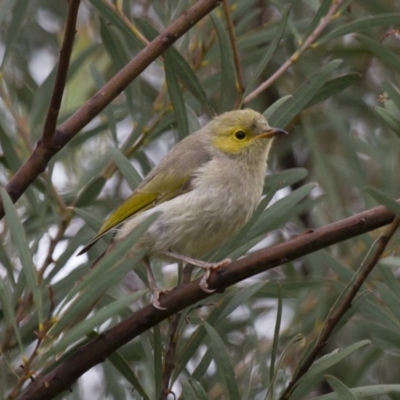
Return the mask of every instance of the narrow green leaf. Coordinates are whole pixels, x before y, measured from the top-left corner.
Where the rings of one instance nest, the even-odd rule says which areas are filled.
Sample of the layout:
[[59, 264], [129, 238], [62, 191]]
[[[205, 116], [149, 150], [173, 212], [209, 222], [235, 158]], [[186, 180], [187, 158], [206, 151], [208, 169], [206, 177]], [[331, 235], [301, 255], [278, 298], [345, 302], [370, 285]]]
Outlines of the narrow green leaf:
[[311, 393], [313, 389], [314, 388], [319, 387], [319, 386], [323, 380], [320, 376], [312, 376], [314, 377], [310, 377], [307, 381], [302, 382], [296, 386], [295, 387], [290, 396], [290, 400], [300, 400], [311, 399]]
[[[282, 367], [283, 362], [286, 356], [297, 342], [304, 339], [302, 335], [301, 334], [297, 334], [297, 335], [291, 338], [291, 339], [284, 348], [281, 354], [276, 370], [279, 371]], [[299, 385], [296, 388], [295, 386], [295, 390], [297, 389]]]
[[[100, 30], [101, 42], [105, 49], [108, 53], [110, 58], [112, 61], [111, 65], [114, 69], [114, 73], [116, 73], [122, 69], [127, 63], [129, 61], [121, 48], [121, 43], [120, 38], [115, 36], [104, 19], [105, 18], [100, 18]], [[126, 105], [130, 112], [133, 117], [134, 114], [134, 100], [132, 94], [132, 85], [128, 85], [124, 90], [126, 98]]]
[[388, 308], [384, 306], [377, 302], [375, 297], [367, 298], [367, 301], [364, 302], [362, 309], [363, 314], [368, 316], [370, 320], [376, 323], [386, 327], [387, 329], [391, 328], [395, 331], [398, 331], [398, 335], [400, 335], [400, 321], [392, 311]]
[[[232, 289], [227, 293], [225, 293], [223, 297], [210, 314], [206, 321], [211, 325], [215, 325], [219, 322], [224, 321], [225, 318], [238, 307], [242, 305], [258, 291], [263, 285], [263, 281], [244, 288], [238, 289]], [[176, 366], [174, 373], [173, 381], [176, 379], [186, 366], [189, 361], [203, 342], [203, 341], [206, 336], [206, 332], [204, 326], [200, 325], [185, 344], [178, 356]], [[199, 380], [202, 378], [197, 374], [196, 374], [195, 378]]]
[[194, 391], [196, 396], [196, 400], [207, 400], [209, 399], [206, 392], [200, 384], [200, 383], [195, 380], [192, 378], [190, 378], [189, 381]]
[[209, 347], [206, 352], [202, 358], [200, 362], [194, 371], [192, 375], [193, 379], [200, 381], [203, 377], [207, 371], [210, 364], [211, 364], [213, 357], [213, 352]]
[[282, 318], [282, 302], [281, 287], [279, 281], [277, 284], [278, 295], [277, 298], [278, 302], [277, 309], [277, 313], [274, 332], [273, 341], [271, 352], [270, 371], [269, 370], [270, 380], [270, 386], [268, 391], [270, 400], [273, 400], [274, 392], [274, 388], [276, 380], [277, 375], [277, 371], [275, 368], [275, 363], [277, 354], [279, 339], [280, 329]]
[[178, 136], [180, 140], [189, 135], [189, 128], [187, 115], [184, 101], [180, 86], [178, 80], [175, 67], [173, 58], [168, 49], [164, 54], [165, 66], [165, 73], [167, 86], [174, 112], [177, 123], [178, 129]]
[[307, 105], [323, 86], [332, 74], [338, 67], [341, 64], [342, 60], [333, 60], [321, 68], [320, 68], [318, 72], [314, 74], [303, 83], [296, 91], [291, 99], [281, 105], [270, 117], [269, 122], [271, 126], [284, 127], [303, 109], [307, 106]]
[[[99, 260], [96, 264], [96, 268], [92, 268], [88, 273], [87, 277], [82, 281], [70, 292], [69, 296], [65, 299], [64, 303], [66, 303], [76, 295], [81, 292], [85, 293], [85, 289], [89, 289], [89, 293], [96, 293], [96, 289], [101, 296], [100, 285], [107, 283], [105, 277], [109, 275], [110, 283], [109, 287], [114, 280], [114, 278], [117, 274], [117, 270], [120, 268], [124, 269], [122, 263], [126, 254], [133, 246], [140, 236], [134, 231], [133, 233], [116, 245], [114, 249]], [[140, 258], [136, 257], [139, 252], [133, 258], [128, 260], [131, 263], [132, 267], [137, 263]], [[84, 305], [84, 302], [80, 298], [80, 302]], [[114, 269], [115, 264], [119, 264]], [[72, 305], [67, 308], [71, 309]]]
[[400, 216], [400, 204], [398, 204], [395, 200], [391, 198], [381, 191], [377, 189], [373, 188], [368, 188], [367, 187], [366, 192], [370, 195], [378, 202], [383, 205], [389, 210], [396, 214], [398, 216]]
[[[51, 337], [57, 338], [62, 333], [79, 326], [79, 322], [88, 315], [88, 313], [94, 309], [101, 296], [115, 284], [119, 282], [135, 265], [139, 261], [139, 257], [133, 260], [127, 259], [122, 261], [108, 270], [95, 281], [92, 281], [92, 285], [87, 285], [89, 274], [84, 277], [83, 281], [88, 287], [77, 294], [74, 298], [72, 302], [65, 306], [65, 300], [71, 296], [67, 296], [62, 300], [64, 304], [62, 310], [58, 312], [57, 320], [50, 330]], [[54, 354], [51, 349], [46, 355]], [[69, 292], [75, 292], [76, 286]], [[68, 346], [72, 344], [72, 342], [65, 345]], [[57, 345], [56, 349], [62, 348]]]
[[204, 322], [205, 329], [211, 340], [213, 351], [214, 349], [214, 359], [224, 378], [226, 386], [227, 397], [231, 400], [240, 400], [240, 396], [238, 387], [233, 366], [230, 360], [230, 357], [221, 338], [218, 334], [213, 327], [206, 322]]
[[14, 245], [18, 251], [23, 271], [28, 287], [32, 294], [37, 314], [38, 314], [39, 329], [40, 331], [44, 320], [43, 317], [42, 296], [40, 290], [40, 284], [39, 284], [35, 266], [32, 260], [32, 258], [28, 244], [26, 240], [24, 231], [13, 204], [6, 190], [2, 188], [1, 191], [4, 207], [5, 215]]
[[46, 355], [55, 354], [62, 351], [84, 337], [91, 331], [109, 319], [116, 315], [127, 306], [138, 300], [147, 290], [140, 290], [132, 294], [121, 298], [120, 298], [108, 306], [101, 309], [95, 312], [94, 315], [80, 323], [67, 332], [63, 336], [61, 340], [54, 345], [52, 347]]
[[390, 98], [396, 106], [399, 111], [400, 111], [400, 94], [398, 90], [389, 83], [385, 81], [383, 84], [383, 87], [385, 91], [386, 91]]
[[265, 69], [273, 55], [281, 39], [286, 26], [287, 21], [290, 10], [290, 6], [287, 6], [284, 10], [282, 14], [280, 22], [278, 26], [278, 29], [275, 36], [273, 40], [268, 47], [268, 49], [264, 56], [258, 64], [247, 85], [247, 87], [243, 95], [243, 98], [247, 96], [254, 88], [255, 83], [259, 78], [262, 73]]
[[304, 168], [292, 168], [268, 174], [265, 179], [264, 189], [268, 191], [274, 188], [280, 189], [289, 186], [293, 185], [299, 182], [304, 179], [308, 176], [308, 170]]
[[385, 14], [370, 16], [363, 18], [359, 18], [354, 21], [348, 23], [342, 24], [337, 28], [320, 37], [320, 38], [315, 44], [316, 47], [320, 46], [324, 43], [330, 42], [334, 39], [351, 33], [360, 32], [370, 32], [373, 28], [382, 26], [387, 27], [391, 25], [397, 26], [400, 17], [400, 13], [391, 13], [389, 14]]
[[303, 37], [302, 43], [306, 40], [306, 39], [314, 30], [320, 22], [320, 21], [327, 13], [331, 5], [331, 0], [324, 0], [318, 9], [315, 15]]
[[173, 48], [171, 52], [175, 67], [178, 78], [185, 86], [190, 92], [204, 106], [209, 116], [215, 115], [215, 113], [211, 105], [203, 88], [201, 83], [193, 71], [188, 63], [180, 53]]
[[331, 387], [335, 392], [341, 400], [357, 400], [357, 399], [352, 393], [349, 388], [343, 384], [340, 380], [330, 375], [326, 375], [325, 377]]
[[[88, 212], [88, 211], [77, 208], [73, 208], [73, 211], [80, 217], [92, 228], [94, 232], [98, 232], [103, 223], [97, 216], [94, 216], [92, 212]], [[85, 241], [80, 244], [85, 245]], [[90, 236], [93, 237], [93, 234]]]
[[153, 337], [154, 371], [154, 383], [156, 395], [156, 399], [160, 397], [162, 386], [162, 374], [163, 370], [162, 357], [162, 341], [161, 336], [160, 325], [156, 325], [153, 329]]
[[112, 7], [105, 2], [101, 0], [89, 0], [93, 5], [99, 12], [102, 17], [110, 22], [114, 25], [136, 46], [141, 49], [145, 47], [145, 46], [124, 21], [114, 10]]
[[182, 391], [183, 397], [185, 400], [197, 400], [197, 397], [190, 383], [186, 380], [182, 380], [181, 383], [182, 387]]
[[293, 97], [292, 95], [287, 95], [275, 101], [263, 114], [265, 118], [269, 121], [271, 117], [275, 112], [278, 109], [285, 103]]
[[254, 356], [250, 363], [246, 363], [246, 370], [243, 379], [242, 393], [241, 400], [249, 400], [254, 397], [252, 396], [251, 395], [254, 385], [252, 381], [252, 376], [254, 360]]
[[94, 177], [84, 188], [79, 194], [75, 206], [78, 207], [84, 207], [92, 204], [95, 199], [96, 199], [103, 188], [106, 182], [105, 178], [100, 176], [101, 177]]
[[306, 381], [310, 377], [319, 374], [323, 372], [327, 369], [336, 364], [346, 357], [363, 347], [370, 344], [372, 342], [369, 340], [362, 340], [347, 347], [343, 349], [337, 349], [326, 355], [322, 357], [317, 360], [303, 377], [299, 381], [299, 383]]
[[147, 394], [136, 376], [130, 367], [127, 361], [122, 356], [119, 351], [116, 351], [109, 356], [108, 355], [108, 359], [112, 364], [127, 380], [144, 400], [151, 400]]
[[[60, 313], [63, 312], [62, 316], [50, 330], [49, 335], [56, 336], [67, 326], [76, 319], [76, 317], [87, 310], [92, 304], [97, 302], [98, 298], [110, 287], [127, 273], [140, 261], [143, 256], [143, 250], [136, 253], [134, 257], [125, 260], [126, 253], [131, 250], [134, 244], [148, 228], [159, 215], [152, 215], [141, 224], [123, 240], [116, 244], [115, 248], [99, 260], [96, 265], [96, 268], [92, 268], [84, 279], [79, 282], [63, 301], [63, 307], [60, 307]], [[67, 305], [67, 311], [63, 310]], [[72, 303], [69, 302], [74, 299]]]
[[141, 183], [143, 179], [139, 173], [134, 167], [128, 159], [117, 149], [113, 147], [109, 147], [105, 153], [105, 157], [110, 157], [114, 161], [122, 175], [128, 184], [133, 192], [137, 187]]
[[386, 257], [381, 259], [377, 267], [378, 270], [383, 279], [383, 280], [390, 292], [391, 292], [399, 298], [400, 298], [400, 285], [395, 276], [393, 272], [386, 264], [391, 265], [391, 261], [400, 262], [400, 259], [396, 257]]
[[220, 113], [232, 110], [236, 97], [236, 78], [232, 53], [230, 43], [224, 25], [218, 16], [213, 12], [209, 14], [214, 25], [218, 38], [220, 52], [221, 66], [221, 77], [220, 100], [220, 105], [218, 111]]
[[[214, 114], [211, 106], [207, 98], [207, 96], [199, 80], [187, 61], [185, 59], [173, 46], [167, 50], [173, 59], [174, 65], [178, 79], [184, 84], [194, 97], [204, 105], [210, 116]], [[160, 33], [146, 21], [137, 17], [134, 21], [144, 33], [148, 39], [152, 40]]]
[[319, 103], [329, 98], [334, 96], [360, 80], [362, 76], [360, 73], [352, 73], [347, 75], [346, 75], [327, 81], [304, 108], [307, 108]]
[[22, 163], [19, 158], [16, 151], [16, 145], [12, 141], [12, 140], [3, 129], [0, 125], [0, 143], [6, 166], [9, 170], [15, 173], [20, 167]]
[[373, 54], [389, 69], [398, 74], [400, 73], [400, 58], [393, 52], [383, 45], [383, 44], [373, 40], [368, 37], [361, 35], [355, 35], [356, 39], [358, 40]]
[[378, 286], [380, 295], [385, 306], [390, 309], [390, 310], [396, 317], [400, 322], [400, 300], [399, 295], [395, 293], [390, 290], [388, 290], [388, 288], [385, 284], [379, 283]]
[[[143, 363], [147, 366], [147, 370], [148, 378], [153, 384], [154, 380], [154, 363], [153, 350], [151, 344], [151, 336], [149, 331], [140, 336], [140, 342], [141, 350], [143, 354], [141, 358]], [[156, 388], [152, 384], [148, 389], [152, 390], [149, 394], [152, 399], [156, 398], [155, 397], [155, 392]]]
[[368, 291], [362, 291], [353, 301], [351, 307], [342, 317], [333, 330], [331, 336], [335, 335], [342, 328], [347, 325], [348, 321], [357, 313], [364, 304], [365, 301], [369, 300], [369, 296], [372, 294]]
[[113, 63], [112, 65], [117, 71], [123, 68], [126, 63], [123, 56], [119, 50], [118, 44], [115, 40], [107, 24], [102, 17], [100, 19], [100, 31], [101, 41], [106, 51], [108, 52], [109, 56]]
[[29, 1], [15, 1], [11, 14], [9, 15], [8, 24], [5, 36], [5, 52], [2, 63], [1, 68], [3, 70], [9, 55], [12, 50], [13, 44], [17, 37], [24, 19], [27, 12], [27, 9], [30, 3]]
[[[292, 208], [306, 197], [315, 186], [315, 183], [310, 182], [297, 189], [285, 197], [279, 200], [266, 209], [264, 213], [260, 217], [254, 226], [251, 231], [251, 237], [255, 237], [267, 232], [275, 229], [283, 225], [288, 219], [292, 217]], [[250, 238], [248, 234], [246, 238]]]
[[394, 115], [389, 111], [381, 107], [375, 107], [375, 110], [385, 123], [387, 123], [389, 127], [393, 130], [396, 135], [400, 138], [400, 121], [397, 117], [397, 115]]
[[[353, 388], [349, 391], [357, 398], [371, 397], [375, 398], [379, 396], [387, 394], [388, 395], [393, 394], [400, 393], [400, 385], [396, 384], [387, 384], [383, 385], [375, 385]], [[312, 398], [314, 400], [342, 400], [336, 393], [332, 393]]]
[[4, 267], [7, 272], [7, 277], [12, 287], [15, 287], [16, 283], [14, 275], [14, 269], [11, 261], [8, 255], [5, 247], [3, 243], [1, 241], [0, 244], [0, 264]]
[[14, 304], [12, 304], [13, 298], [12, 294], [9, 288], [4, 280], [0, 278], [0, 298], [1, 310], [4, 316], [7, 325], [11, 325], [14, 331], [15, 337], [17, 341], [21, 355], [24, 356], [24, 347], [21, 340], [20, 331], [15, 317], [16, 317], [14, 310]]
[[[106, 117], [107, 130], [111, 135], [115, 146], [119, 145], [118, 144], [116, 123], [116, 119], [114, 116], [114, 105], [111, 103], [102, 110], [102, 114]], [[96, 89], [99, 90], [107, 83], [106, 79], [102, 72], [98, 70], [97, 66], [91, 63], [88, 67], [92, 78], [95, 83]]]
[[[320, 288], [323, 283], [323, 279], [303, 279], [280, 279], [279, 281], [281, 288], [281, 296], [284, 298], [295, 298], [300, 295], [301, 292], [310, 292], [310, 290], [314, 290]], [[277, 281], [269, 281], [258, 291], [256, 296], [262, 298], [278, 298], [277, 285]]]

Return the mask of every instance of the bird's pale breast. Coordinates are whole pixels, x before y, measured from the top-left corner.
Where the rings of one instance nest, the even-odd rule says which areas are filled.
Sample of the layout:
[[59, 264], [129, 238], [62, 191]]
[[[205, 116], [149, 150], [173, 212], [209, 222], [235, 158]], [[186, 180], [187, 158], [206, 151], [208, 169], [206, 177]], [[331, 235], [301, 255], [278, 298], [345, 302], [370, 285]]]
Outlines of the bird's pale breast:
[[134, 217], [125, 223], [117, 234], [116, 240], [121, 239], [131, 232], [138, 224], [154, 212], [161, 212], [160, 216], [150, 227], [137, 246], [149, 248], [149, 254], [157, 256], [160, 252], [167, 250], [192, 257], [201, 258], [211, 251], [218, 247], [242, 228], [249, 219], [260, 200], [263, 186], [266, 165], [264, 160], [250, 168], [239, 170], [230, 166], [228, 160], [213, 160], [199, 170], [193, 182], [193, 190], [158, 205]]

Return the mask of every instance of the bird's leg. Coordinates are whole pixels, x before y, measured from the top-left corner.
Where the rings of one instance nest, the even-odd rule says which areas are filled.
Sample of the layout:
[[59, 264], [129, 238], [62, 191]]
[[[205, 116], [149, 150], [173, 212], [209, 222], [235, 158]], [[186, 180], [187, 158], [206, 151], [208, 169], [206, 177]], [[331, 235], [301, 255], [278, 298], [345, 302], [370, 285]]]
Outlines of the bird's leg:
[[163, 254], [169, 257], [186, 262], [201, 268], [205, 270], [205, 272], [202, 277], [200, 281], [199, 285], [202, 290], [207, 293], [213, 293], [216, 289], [208, 289], [208, 280], [210, 276], [212, 271], [217, 270], [231, 263], [233, 261], [227, 258], [217, 263], [211, 263], [200, 260], [187, 256], [176, 253], [169, 251], [163, 251]]
[[147, 277], [149, 284], [149, 288], [151, 293], [153, 297], [152, 303], [154, 307], [160, 310], [166, 310], [166, 308], [162, 307], [159, 302], [160, 293], [161, 294], [167, 292], [160, 289], [159, 289], [155, 281], [155, 280], [151, 267], [149, 257], [148, 258], [147, 256], [143, 258], [143, 262], [146, 270]]

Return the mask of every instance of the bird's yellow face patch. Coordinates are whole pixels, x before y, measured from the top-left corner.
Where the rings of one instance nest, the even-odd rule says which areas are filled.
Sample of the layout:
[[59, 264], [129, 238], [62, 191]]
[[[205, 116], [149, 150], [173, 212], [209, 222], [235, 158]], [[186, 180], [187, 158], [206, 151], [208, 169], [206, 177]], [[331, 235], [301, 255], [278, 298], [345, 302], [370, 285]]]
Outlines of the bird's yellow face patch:
[[254, 139], [252, 134], [246, 129], [238, 128], [226, 133], [214, 136], [212, 140], [214, 146], [218, 149], [226, 153], [233, 154], [239, 153], [248, 146]]

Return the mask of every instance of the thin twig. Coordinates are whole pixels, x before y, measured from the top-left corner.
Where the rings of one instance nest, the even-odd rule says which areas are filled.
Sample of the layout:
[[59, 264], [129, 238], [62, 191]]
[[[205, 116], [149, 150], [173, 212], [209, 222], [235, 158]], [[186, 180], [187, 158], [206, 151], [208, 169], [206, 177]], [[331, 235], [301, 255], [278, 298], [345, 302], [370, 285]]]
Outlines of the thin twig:
[[400, 223], [400, 219], [396, 217], [391, 224], [379, 238], [376, 246], [375, 251], [368, 261], [364, 260], [352, 281], [349, 285], [347, 292], [333, 313], [327, 318], [315, 345], [313, 349], [298, 369], [281, 396], [279, 400], [289, 400], [292, 391], [301, 378], [308, 371], [327, 342], [334, 329], [344, 315], [352, 307], [352, 302], [363, 284], [381, 257], [389, 241], [396, 231]]
[[45, 146], [52, 147], [53, 143], [53, 135], [55, 131], [67, 77], [76, 31], [76, 24], [80, 1], [81, 0], [69, 0], [69, 6], [64, 35], [59, 57], [58, 67], [52, 94], [43, 129], [42, 138]]
[[295, 63], [298, 59], [314, 42], [321, 33], [335, 16], [338, 9], [344, 0], [333, 0], [331, 6], [326, 15], [322, 18], [317, 26], [304, 42], [298, 50], [292, 54], [292, 55], [276, 72], [260, 85], [243, 100], [243, 104], [246, 104], [258, 96], [261, 92], [265, 90], [290, 68], [291, 65]]
[[237, 100], [234, 107], [235, 109], [239, 105], [241, 97], [245, 89], [242, 69], [239, 55], [236, 37], [234, 27], [228, 2], [228, 0], [223, 0], [222, 5], [223, 3], [223, 8], [228, 30], [229, 37], [232, 49], [234, 59], [234, 63], [236, 72], [237, 86], [238, 93]]
[[[160, 396], [160, 400], [166, 400], [171, 391], [170, 384], [170, 379], [173, 371], [175, 367], [175, 360], [176, 346], [178, 342], [178, 328], [182, 317], [182, 313], [180, 312], [173, 316], [172, 320], [170, 324], [168, 335], [169, 339], [164, 361], [164, 366], [162, 378], [162, 387]], [[184, 269], [183, 273], [182, 286], [190, 282], [191, 275], [193, 268], [192, 264], [187, 264]]]
[[[210, 296], [199, 287], [200, 278], [181, 286], [162, 296], [160, 301], [165, 310], [155, 309], [151, 304], [144, 307], [88, 343], [82, 346], [63, 361], [48, 374], [32, 383], [20, 396], [18, 400], [42, 400], [51, 399], [66, 390], [83, 374], [97, 364], [101, 362], [116, 350], [131, 340], [167, 318], [188, 307]], [[395, 216], [384, 207], [380, 206], [315, 230], [311, 230], [288, 241], [254, 253], [234, 262], [223, 268], [212, 273], [208, 281], [210, 288], [220, 291], [245, 279], [321, 249], [370, 231], [391, 223]]]

